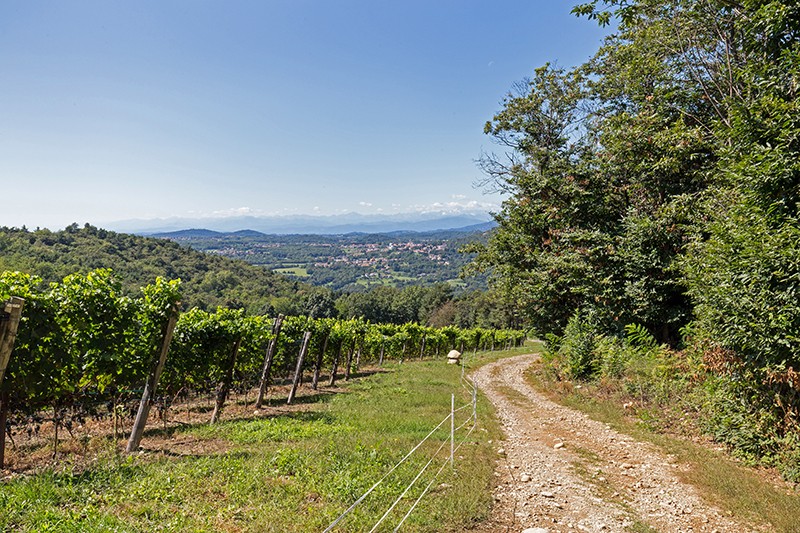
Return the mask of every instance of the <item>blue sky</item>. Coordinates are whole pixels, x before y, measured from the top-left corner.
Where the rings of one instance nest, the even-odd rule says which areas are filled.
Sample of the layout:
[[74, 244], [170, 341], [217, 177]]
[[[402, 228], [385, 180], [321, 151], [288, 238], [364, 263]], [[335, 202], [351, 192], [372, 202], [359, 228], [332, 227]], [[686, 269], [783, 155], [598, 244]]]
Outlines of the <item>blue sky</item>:
[[566, 67], [587, 60], [600, 45], [604, 31], [568, 13], [574, 2], [554, 0], [500, 1], [377, 0], [141, 1], [0, 1], [0, 176], [3, 186], [0, 225], [60, 228], [72, 222], [100, 225], [122, 219], [275, 214], [395, 213], [430, 210], [493, 209], [501, 200], [474, 187], [480, 173], [473, 161], [494, 146], [481, 130], [511, 86], [548, 60]]

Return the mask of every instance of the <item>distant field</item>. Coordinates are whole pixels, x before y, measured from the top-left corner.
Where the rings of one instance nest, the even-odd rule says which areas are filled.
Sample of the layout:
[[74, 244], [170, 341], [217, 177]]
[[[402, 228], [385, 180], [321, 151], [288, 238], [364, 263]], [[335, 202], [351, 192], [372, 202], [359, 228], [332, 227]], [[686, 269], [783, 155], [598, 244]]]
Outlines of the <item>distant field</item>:
[[289, 267], [279, 268], [273, 269], [274, 272], [282, 274], [287, 275], [303, 278], [309, 277], [310, 275], [308, 271], [305, 267], [297, 266], [293, 267]]
[[[444, 231], [425, 234], [412, 233], [389, 235], [358, 234], [348, 235], [308, 235], [216, 234], [212, 236], [187, 233], [162, 237], [173, 239], [184, 245], [216, 255], [243, 260], [281, 274], [297, 278], [314, 285], [325, 286], [335, 290], [358, 290], [365, 286], [388, 285], [400, 287], [411, 284], [430, 285], [458, 278], [463, 268], [471, 259], [471, 255], [460, 252], [468, 243], [487, 239], [486, 233], [465, 233]], [[458, 290], [480, 290], [486, 288], [486, 276], [476, 276], [453, 285]]]

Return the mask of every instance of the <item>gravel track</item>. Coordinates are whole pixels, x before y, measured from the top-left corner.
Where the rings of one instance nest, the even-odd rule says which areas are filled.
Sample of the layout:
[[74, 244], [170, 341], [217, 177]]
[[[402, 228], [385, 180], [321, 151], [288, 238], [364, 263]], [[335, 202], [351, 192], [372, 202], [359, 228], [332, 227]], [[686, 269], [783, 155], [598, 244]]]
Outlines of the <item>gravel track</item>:
[[551, 532], [586, 531], [733, 532], [758, 531], [749, 525], [737, 523], [700, 499], [694, 487], [681, 481], [677, 475], [681, 466], [651, 444], [639, 442], [579, 412], [552, 402], [532, 388], [524, 379], [524, 372], [538, 356], [522, 355], [488, 364], [473, 374], [474, 381], [494, 405], [506, 435], [505, 442], [496, 443], [499, 458], [496, 473], [498, 480], [492, 519], [476, 531]]

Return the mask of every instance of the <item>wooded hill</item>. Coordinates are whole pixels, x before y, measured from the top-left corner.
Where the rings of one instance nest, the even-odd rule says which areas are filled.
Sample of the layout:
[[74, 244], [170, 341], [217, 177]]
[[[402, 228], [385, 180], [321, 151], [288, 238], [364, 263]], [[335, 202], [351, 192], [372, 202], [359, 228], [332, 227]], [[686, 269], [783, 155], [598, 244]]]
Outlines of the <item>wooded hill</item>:
[[435, 283], [424, 286], [413, 284], [401, 288], [387, 285], [364, 287], [356, 293], [336, 292], [327, 287], [319, 287], [272, 272], [266, 268], [216, 254], [201, 252], [168, 240], [113, 232], [87, 225], [81, 228], [74, 224], [61, 231], [0, 228], [0, 271], [18, 271], [40, 277], [46, 282], [59, 282], [65, 277], [76, 273], [85, 274], [96, 269], [111, 269], [127, 295], [138, 296], [141, 287], [151, 284], [158, 277], [182, 280], [182, 307], [214, 311], [217, 307], [244, 308], [248, 314], [273, 316], [277, 314], [323, 317], [362, 318], [375, 322], [402, 324], [411, 322], [440, 327], [450, 325], [462, 327], [518, 327], [520, 323], [513, 307], [503, 304], [495, 293], [475, 290], [457, 293], [451, 284]]
[[0, 228], [0, 271], [16, 270], [41, 277], [47, 282], [56, 282], [73, 273], [85, 273], [98, 268], [110, 268], [121, 282], [125, 291], [131, 295], [138, 294], [140, 287], [150, 284], [159, 276], [181, 280], [184, 306], [214, 310], [217, 306], [244, 307], [249, 313], [266, 314], [275, 298], [301, 298], [314, 290], [309, 286], [247, 263], [204, 253], [181, 246], [171, 241], [113, 232], [87, 225], [83, 227], [74, 224], [61, 231], [53, 232], [46, 229]]

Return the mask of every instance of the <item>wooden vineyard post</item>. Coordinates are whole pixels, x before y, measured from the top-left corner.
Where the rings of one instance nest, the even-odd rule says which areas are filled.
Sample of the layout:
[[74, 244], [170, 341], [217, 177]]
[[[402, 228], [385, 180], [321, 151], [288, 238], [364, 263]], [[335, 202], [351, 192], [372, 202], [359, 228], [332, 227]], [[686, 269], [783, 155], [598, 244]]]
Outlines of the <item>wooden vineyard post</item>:
[[214, 424], [218, 421], [225, 403], [232, 382], [234, 369], [240, 345], [241, 345], [241, 338], [237, 338], [232, 347], [226, 364], [225, 371], [222, 381], [218, 384], [215, 405], [210, 423]]
[[327, 345], [330, 334], [326, 332], [322, 345], [321, 349], [317, 357], [314, 369], [314, 374], [312, 380], [311, 388], [314, 390], [317, 390], [321, 368], [323, 363], [324, 355]]
[[451, 402], [450, 425], [450, 462], [451, 468], [454, 467], [454, 442], [455, 424], [454, 420], [455, 408], [454, 394], [451, 394]]
[[7, 418], [9, 397], [8, 391], [0, 391], [0, 432], [3, 432], [0, 435], [0, 469], [4, 468], [5, 462], [4, 463], [5, 446], [6, 430], [5, 432]]
[[341, 357], [342, 350], [344, 342], [340, 342], [340, 343], [333, 361], [332, 366], [331, 374], [329, 384], [329, 386], [334, 386], [336, 379], [336, 375], [338, 368], [338, 363]]
[[282, 326], [284, 316], [280, 314], [275, 319], [272, 330], [273, 336], [268, 345], [259, 386], [259, 391], [255, 407], [257, 409], [261, 409], [270, 379], [270, 373], [272, 364], [277, 347], [278, 340]]
[[385, 337], [381, 345], [381, 346], [379, 358], [379, 366], [383, 366], [384, 359], [385, 353], [385, 345], [386, 344]]
[[12, 297], [4, 305], [2, 314], [0, 314], [0, 468], [4, 467], [5, 444], [6, 434], [6, 425], [9, 403], [9, 392], [2, 387], [6, 369], [11, 357], [24, 303], [24, 299], [17, 297]]
[[354, 340], [352, 345], [348, 351], [348, 354], [346, 362], [344, 379], [347, 381], [350, 379], [351, 366], [353, 361], [353, 356], [355, 349], [355, 345], [356, 341]]
[[[0, 387], [2, 384], [5, 372], [12, 353], [18, 327], [21, 319], [21, 315], [24, 304], [24, 299], [17, 297], [12, 297], [5, 303], [3, 312], [0, 316]], [[6, 428], [2, 426], [2, 432]]]
[[287, 399], [287, 404], [292, 404], [302, 377], [302, 370], [305, 357], [307, 353], [312, 335], [312, 331], [306, 331], [303, 339], [301, 348], [298, 356], [297, 365], [291, 389]]
[[178, 316], [178, 310], [180, 303], [178, 302], [171, 309], [164, 327], [162, 341], [158, 356], [153, 358], [150, 371], [144, 389], [133, 427], [126, 449], [127, 453], [132, 453], [138, 449], [148, 418], [153, 396], [158, 385], [158, 382], [166, 360]]
[[424, 353], [426, 344], [426, 337], [424, 334], [421, 340], [420, 356], [420, 360], [424, 359], [423, 358]]

